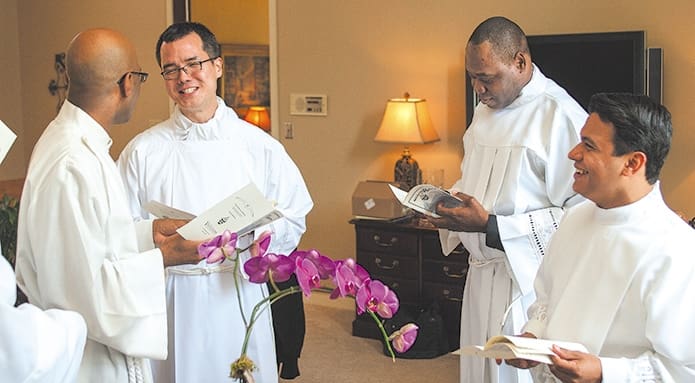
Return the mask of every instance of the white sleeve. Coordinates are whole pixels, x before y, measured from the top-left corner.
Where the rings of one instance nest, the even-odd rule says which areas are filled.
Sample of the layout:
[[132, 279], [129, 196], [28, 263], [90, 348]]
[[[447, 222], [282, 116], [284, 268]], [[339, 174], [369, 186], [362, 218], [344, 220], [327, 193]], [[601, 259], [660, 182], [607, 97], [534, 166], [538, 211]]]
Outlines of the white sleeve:
[[313, 202], [300, 171], [294, 162], [282, 147], [269, 147], [270, 169], [266, 169], [265, 182], [268, 186], [266, 192], [266, 198], [277, 201], [277, 209], [284, 214], [284, 218], [275, 221], [265, 228], [259, 228], [256, 232], [256, 236], [268, 229], [274, 232], [271, 242], [269, 251], [275, 253], [289, 255], [298, 245], [302, 235], [306, 230], [305, 218], [313, 206]]
[[540, 264], [545, 256], [548, 244], [552, 235], [557, 229], [564, 213], [564, 209], [557, 207], [552, 207], [510, 216], [497, 216], [499, 234], [514, 278], [517, 282], [523, 295], [533, 292], [533, 282]]
[[566, 208], [574, 205], [584, 199], [572, 190], [574, 169], [573, 163], [566, 155], [579, 141], [578, 133], [585, 120], [585, 115], [570, 115], [560, 107], [550, 119], [548, 144], [543, 154], [538, 153], [531, 158], [542, 171], [542, 176], [545, 182], [545, 193], [550, 204], [548, 207], [515, 215], [503, 216], [498, 215], [497, 220], [500, 238], [514, 275], [524, 295], [533, 291], [533, 281], [540, 263], [545, 255], [548, 242], [557, 228]]
[[[103, 173], [99, 164], [89, 165], [73, 163], [54, 170], [54, 179], [47, 181], [35, 196], [23, 194], [19, 217], [17, 278], [30, 300], [44, 307], [57, 307], [77, 311], [85, 318], [91, 339], [130, 356], [163, 359], [167, 356], [166, 315], [163, 262], [161, 252], [157, 249], [139, 252], [133, 220], [126, 208], [123, 195], [112, 189], [121, 182], [114, 173]], [[23, 193], [38, 192], [30, 188]]]
[[[75, 380], [82, 358], [86, 337], [86, 327], [84, 319], [75, 312], [52, 309], [45, 312], [30, 304], [24, 304], [16, 308], [5, 302], [0, 302], [0, 382], [70, 382]], [[1, 274], [5, 282], [14, 281], [14, 276], [8, 263], [2, 258], [0, 268], [6, 268]], [[3, 293], [16, 294], [15, 283], [3, 283]]]

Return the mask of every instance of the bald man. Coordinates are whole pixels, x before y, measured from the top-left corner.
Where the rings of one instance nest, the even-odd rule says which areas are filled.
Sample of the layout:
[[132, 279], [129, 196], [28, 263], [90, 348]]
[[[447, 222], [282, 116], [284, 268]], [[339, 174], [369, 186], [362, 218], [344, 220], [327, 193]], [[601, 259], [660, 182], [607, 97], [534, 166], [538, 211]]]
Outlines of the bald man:
[[109, 151], [111, 140], [108, 132], [113, 126], [129, 120], [147, 74], [141, 71], [133, 46], [120, 32], [104, 29], [91, 29], [78, 34], [71, 42], [67, 51], [67, 70], [70, 81], [68, 96], [58, 115], [47, 127], [37, 143], [32, 154], [20, 204], [16, 268], [18, 283], [32, 303], [44, 309], [55, 308], [74, 310], [81, 314], [87, 322], [88, 338], [78, 376], [78, 382], [150, 382], [151, 372], [147, 358], [164, 359], [167, 355], [166, 316], [164, 274], [164, 266], [198, 262], [197, 242], [185, 241], [174, 230], [183, 222], [166, 220], [142, 221], [134, 224], [128, 209], [122, 183]]

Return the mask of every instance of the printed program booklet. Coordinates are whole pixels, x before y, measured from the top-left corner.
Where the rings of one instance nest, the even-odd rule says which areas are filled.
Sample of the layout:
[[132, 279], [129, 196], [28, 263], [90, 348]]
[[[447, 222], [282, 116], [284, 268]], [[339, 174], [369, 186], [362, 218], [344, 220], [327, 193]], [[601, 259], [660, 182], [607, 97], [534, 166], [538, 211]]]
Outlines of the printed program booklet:
[[470, 355], [496, 359], [522, 359], [540, 362], [546, 364], [553, 364], [549, 356], [554, 354], [551, 346], [556, 345], [562, 348], [574, 351], [588, 352], [585, 346], [579, 343], [515, 336], [496, 335], [490, 338], [484, 346], [472, 345], [461, 347], [461, 354], [466, 355]]
[[434, 185], [426, 184], [419, 184], [412, 188], [407, 192], [392, 185], [389, 185], [393, 193], [400, 202], [405, 206], [423, 214], [436, 218], [441, 218], [436, 212], [437, 205], [443, 201], [445, 207], [455, 207], [462, 204], [461, 200], [447, 191]]
[[225, 230], [235, 232], [240, 236], [250, 232], [261, 226], [268, 224], [282, 217], [282, 213], [275, 209], [275, 203], [267, 200], [253, 182], [245, 186], [196, 217], [190, 213], [173, 208], [155, 201], [150, 201], [143, 206], [150, 214], [161, 218], [184, 219], [192, 220], [176, 231], [187, 240], [206, 240], [220, 234]]

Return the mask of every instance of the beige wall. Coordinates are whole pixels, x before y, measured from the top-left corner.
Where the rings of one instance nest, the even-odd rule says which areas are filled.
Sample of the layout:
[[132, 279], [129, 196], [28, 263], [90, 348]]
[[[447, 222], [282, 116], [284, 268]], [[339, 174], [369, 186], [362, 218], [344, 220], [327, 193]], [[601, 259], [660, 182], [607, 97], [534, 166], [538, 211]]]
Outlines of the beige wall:
[[0, 179], [13, 179], [23, 177], [25, 170], [25, 154], [24, 146], [25, 140], [23, 132], [22, 111], [22, 90], [20, 78], [19, 38], [17, 8], [16, 0], [9, 1], [3, 0], [0, 3], [0, 37], [5, 54], [0, 55], [0, 66], [2, 70], [0, 76], [0, 82], [4, 85], [5, 91], [0, 93], [0, 119], [17, 134], [17, 138], [13, 146], [0, 167]]
[[191, 11], [190, 20], [201, 22], [213, 31], [221, 44], [229, 43], [240, 44], [269, 44], [268, 0], [226, 0], [222, 2], [218, 0], [190, 0]]
[[[427, 97], [434, 125], [443, 139], [439, 143], [411, 147], [413, 154], [423, 168], [444, 168], [447, 185], [453, 183], [459, 175], [458, 165], [462, 154], [460, 139], [465, 129], [465, 76], [463, 52], [466, 40], [475, 26], [489, 16], [501, 14], [516, 20], [528, 34], [569, 33], [632, 30], [647, 30], [648, 46], [664, 47], [665, 63], [665, 103], [673, 114], [675, 132], [673, 148], [663, 173], [663, 187], [667, 201], [672, 207], [686, 212], [688, 216], [695, 215], [695, 202], [690, 198], [695, 190], [694, 140], [695, 102], [695, 24], [690, 20], [695, 11], [695, 2], [688, 0], [656, 1], [614, 0], [552, 0], [477, 2], [454, 0], [350, 0], [282, 0], [277, 2], [280, 123], [293, 122], [295, 139], [282, 141], [303, 171], [317, 206], [308, 218], [309, 230], [303, 240], [303, 247], [316, 247], [337, 258], [352, 256], [354, 252], [354, 232], [348, 221], [351, 217], [350, 198], [357, 181], [368, 179], [392, 179], [392, 167], [401, 150], [400, 146], [372, 142], [387, 100], [408, 90], [413, 97]], [[327, 117], [290, 116], [288, 109], [289, 93], [327, 93], [329, 113]]]
[[[2, 10], [2, 45], [18, 53], [0, 60], [12, 59], [17, 61], [2, 72], [3, 83], [12, 85], [15, 81], [17, 86], [9, 86], [10, 92], [4, 92], [0, 97], [2, 120], [7, 113], [15, 122], [10, 126], [24, 138], [12, 148], [9, 159], [0, 170], [0, 179], [9, 179], [23, 176], [33, 146], [45, 127], [56, 115], [57, 96], [50, 95], [47, 88], [50, 80], [56, 78], [54, 67], [54, 54], [64, 51], [71, 38], [79, 31], [93, 27], [109, 27], [122, 31], [135, 43], [141, 67], [152, 75], [141, 91], [140, 101], [129, 124], [115, 126], [110, 133], [114, 139], [112, 154], [117, 155], [132, 136], [153, 123], [168, 116], [168, 100], [154, 55], [154, 46], [159, 35], [166, 26], [169, 0], [146, 1], [126, 0], [116, 2], [72, 0], [52, 1], [26, 0], [0, 0]], [[11, 162], [12, 156], [22, 160]]]
[[[582, 0], [534, 0], [528, 3], [508, 0], [475, 4], [458, 0], [349, 0], [278, 0], [277, 5], [277, 35], [268, 37], [277, 43], [278, 84], [277, 127], [288, 121], [294, 124], [294, 139], [281, 139], [303, 173], [316, 204], [308, 219], [309, 229], [300, 247], [314, 247], [337, 259], [354, 255], [354, 232], [348, 221], [351, 217], [350, 197], [358, 181], [368, 179], [392, 179], [392, 167], [402, 150], [401, 146], [372, 142], [387, 99], [408, 91], [414, 97], [427, 97], [432, 118], [442, 140], [430, 145], [415, 145], [411, 149], [422, 168], [444, 168], [446, 184], [452, 184], [459, 175], [458, 167], [462, 154], [460, 139], [465, 129], [465, 75], [463, 53], [465, 42], [475, 25], [490, 15], [503, 14], [519, 22], [528, 34], [590, 32], [646, 29], [649, 46], [664, 47], [665, 63], [664, 101], [674, 115], [674, 145], [662, 176], [667, 203], [691, 216], [695, 214], [695, 203], [689, 198], [695, 189], [694, 155], [691, 147], [694, 140], [695, 102], [695, 24], [688, 19], [695, 13], [695, 2], [684, 0], [659, 1], [653, 0]], [[123, 31], [135, 42], [143, 69], [151, 73], [132, 121], [111, 131], [114, 138], [112, 154], [117, 154], [134, 134], [168, 115], [168, 103], [153, 55], [156, 38], [167, 24], [167, 0], [151, 1], [126, 0], [117, 2], [73, 0], [54, 2], [34, 0], [0, 0], [3, 11], [0, 27], [2, 45], [10, 52], [3, 60], [2, 80], [9, 91], [0, 95], [0, 117], [17, 130], [24, 144], [14, 146], [6, 165], [0, 167], [0, 179], [14, 178], [26, 160], [36, 139], [55, 114], [56, 98], [47, 93], [48, 82], [55, 77], [52, 55], [63, 50], [72, 36], [79, 30], [94, 26], [109, 26]], [[255, 41], [248, 36], [261, 36], [263, 32], [246, 23], [250, 16], [239, 8], [229, 13], [221, 5], [242, 3], [202, 0], [214, 9], [209, 22], [222, 42], [266, 43], [266, 39]], [[329, 114], [325, 117], [290, 116], [289, 93], [327, 93]], [[231, 28], [216, 27], [218, 22]], [[251, 5], [264, 6], [260, 0]], [[18, 52], [18, 60], [10, 53]], [[254, 31], [241, 37], [244, 31]]]

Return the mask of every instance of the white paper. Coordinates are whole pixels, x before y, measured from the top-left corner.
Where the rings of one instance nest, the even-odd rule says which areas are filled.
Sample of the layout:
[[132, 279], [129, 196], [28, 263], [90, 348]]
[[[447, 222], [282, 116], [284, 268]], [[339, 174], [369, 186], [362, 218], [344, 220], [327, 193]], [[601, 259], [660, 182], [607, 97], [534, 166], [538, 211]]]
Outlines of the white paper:
[[15, 140], [16, 136], [14, 132], [5, 125], [3, 121], [0, 120], [0, 162], [2, 162], [6, 156]]
[[220, 234], [225, 230], [235, 232], [240, 236], [282, 217], [282, 213], [275, 209], [275, 204], [267, 200], [253, 183], [250, 183], [195, 218], [177, 230], [185, 239], [194, 240], [206, 240]]

